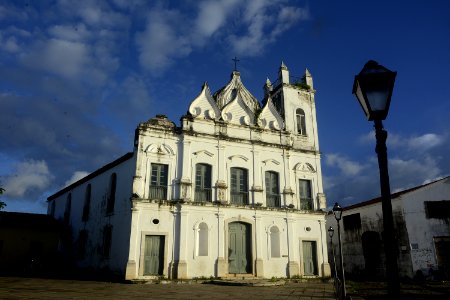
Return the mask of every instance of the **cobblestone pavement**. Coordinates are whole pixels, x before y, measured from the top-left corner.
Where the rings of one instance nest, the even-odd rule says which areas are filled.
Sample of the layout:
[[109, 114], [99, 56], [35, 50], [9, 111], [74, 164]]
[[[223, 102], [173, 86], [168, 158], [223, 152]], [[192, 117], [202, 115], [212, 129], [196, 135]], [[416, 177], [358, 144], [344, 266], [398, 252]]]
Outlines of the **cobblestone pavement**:
[[0, 277], [0, 299], [100, 299], [104, 300], [123, 299], [201, 299], [225, 299], [229, 300], [234, 299], [259, 300], [274, 299], [278, 300], [311, 299], [334, 299], [332, 283], [312, 282], [287, 283], [281, 286], [260, 287], [256, 286], [227, 286], [195, 283], [141, 284], [108, 283], [104, 282], [48, 279], [28, 278]]

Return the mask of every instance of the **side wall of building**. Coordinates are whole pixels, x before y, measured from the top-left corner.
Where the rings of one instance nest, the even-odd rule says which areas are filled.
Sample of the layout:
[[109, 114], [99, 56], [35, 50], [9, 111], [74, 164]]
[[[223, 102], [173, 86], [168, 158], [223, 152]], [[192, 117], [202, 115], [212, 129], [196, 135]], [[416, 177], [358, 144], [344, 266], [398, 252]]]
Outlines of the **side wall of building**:
[[450, 213], [447, 213], [447, 218], [427, 217], [426, 202], [445, 201], [450, 201], [450, 179], [443, 180], [409, 193], [403, 197], [403, 208], [408, 231], [410, 244], [408, 246], [411, 250], [412, 265], [414, 273], [420, 269], [424, 275], [428, 275], [430, 269], [437, 270], [440, 268], [439, 263], [445, 261], [449, 261], [450, 257], [450, 253], [446, 253], [446, 257], [443, 257], [445, 253], [439, 253], [439, 249], [436, 248], [441, 240], [449, 244], [450, 240], [450, 227], [449, 225]]
[[[77, 268], [89, 268], [99, 271], [117, 275], [124, 274], [128, 257], [131, 216], [131, 209], [132, 183], [135, 167], [135, 158], [131, 157], [117, 165], [102, 172], [91, 178], [75, 183], [67, 188], [55, 198], [49, 200], [48, 213], [64, 224], [66, 229], [65, 238], [62, 244], [63, 250], [67, 260], [74, 263]], [[116, 183], [115, 193], [112, 191], [114, 176]]]

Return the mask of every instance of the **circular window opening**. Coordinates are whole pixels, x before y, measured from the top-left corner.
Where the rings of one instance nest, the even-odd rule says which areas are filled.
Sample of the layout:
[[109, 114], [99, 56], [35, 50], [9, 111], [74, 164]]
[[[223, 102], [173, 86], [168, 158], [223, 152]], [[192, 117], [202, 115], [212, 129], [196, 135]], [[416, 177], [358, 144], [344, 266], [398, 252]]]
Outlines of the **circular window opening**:
[[305, 230], [309, 232], [310, 230], [311, 232], [311, 228], [310, 227], [306, 227]]
[[159, 224], [159, 219], [154, 219], [152, 220], [153, 224]]

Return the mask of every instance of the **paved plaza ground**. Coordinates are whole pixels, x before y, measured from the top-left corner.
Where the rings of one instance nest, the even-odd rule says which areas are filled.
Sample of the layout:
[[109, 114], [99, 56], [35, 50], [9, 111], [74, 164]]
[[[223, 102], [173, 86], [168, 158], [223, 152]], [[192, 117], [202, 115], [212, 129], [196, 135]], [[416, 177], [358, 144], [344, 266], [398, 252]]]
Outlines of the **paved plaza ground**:
[[[12, 277], [0, 277], [0, 299], [100, 299], [104, 300], [125, 299], [193, 299], [197, 300], [208, 299], [218, 300], [222, 299], [235, 300], [243, 299], [248, 300], [279, 300], [322, 299], [335, 300], [332, 283], [319, 281], [297, 282], [292, 281], [288, 282], [281, 281], [282, 285], [278, 285], [270, 280], [256, 280], [250, 283], [256, 285], [271, 285], [269, 286], [245, 286], [204, 284], [200, 282], [192, 281], [181, 283], [168, 282], [167, 284], [131, 283], [115, 283], [91, 281]], [[401, 283], [401, 295], [398, 299], [431, 300], [450, 299], [450, 282], [425, 282], [420, 284], [414, 283]], [[355, 282], [349, 281], [347, 288], [348, 294], [354, 300], [380, 300], [389, 299], [386, 294], [386, 285], [381, 282]]]
[[0, 277], [0, 299], [100, 299], [104, 300], [123, 299], [193, 299], [197, 300], [202, 299], [225, 299], [229, 300], [233, 299], [259, 300], [272, 299], [280, 300], [309, 299], [334, 299], [332, 283], [312, 282], [287, 283], [286, 285], [261, 287], [257, 286], [229, 286], [195, 283], [195, 282], [179, 284], [174, 283], [166, 284], [138, 284], [110, 283], [90, 281], [60, 280], [51, 279]]

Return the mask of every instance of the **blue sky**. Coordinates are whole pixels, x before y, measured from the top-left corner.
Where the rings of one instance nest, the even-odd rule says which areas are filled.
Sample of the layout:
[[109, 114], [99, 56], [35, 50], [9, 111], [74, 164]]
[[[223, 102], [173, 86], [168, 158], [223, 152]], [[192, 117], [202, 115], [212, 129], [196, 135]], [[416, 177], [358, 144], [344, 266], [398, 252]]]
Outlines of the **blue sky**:
[[370, 58], [398, 73], [390, 110], [385, 126], [389, 133], [388, 150], [392, 191], [408, 188], [450, 174], [450, 119], [447, 115], [450, 111], [450, 1], [434, 1], [237, 1], [131, 1], [122, 0], [100, 1], [0, 1], [0, 185], [7, 189], [1, 200], [6, 202], [8, 211], [46, 212], [46, 197], [73, 181], [132, 150], [132, 138], [137, 124], [161, 112], [177, 123], [206, 80], [214, 92], [226, 84], [233, 69], [233, 56], [239, 57], [238, 68], [245, 85], [258, 99], [262, 100], [262, 87], [267, 76], [274, 82], [282, 59], [289, 68], [291, 75], [301, 76], [307, 67], [312, 74], [316, 91], [316, 103], [325, 190], [329, 206], [336, 201], [346, 205], [379, 196], [378, 172], [372, 123], [367, 121], [351, 91], [354, 76]]

